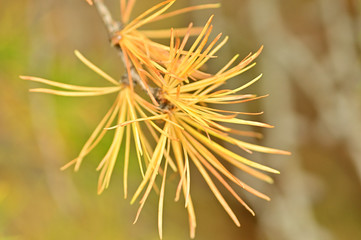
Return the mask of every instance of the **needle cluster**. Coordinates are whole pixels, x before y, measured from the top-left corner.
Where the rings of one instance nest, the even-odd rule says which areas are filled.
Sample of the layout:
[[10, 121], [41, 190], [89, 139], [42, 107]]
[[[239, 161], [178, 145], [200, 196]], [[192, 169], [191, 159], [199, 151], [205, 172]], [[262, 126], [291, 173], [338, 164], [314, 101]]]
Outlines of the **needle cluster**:
[[[194, 27], [191, 22], [186, 28], [153, 30], [141, 30], [144, 25], [187, 12], [218, 7], [218, 4], [206, 4], [167, 12], [176, 0], [163, 1], [131, 20], [131, 14], [136, 0], [120, 0], [121, 14], [120, 24], [116, 24], [112, 19], [103, 2], [94, 0], [88, 2], [95, 5], [107, 26], [111, 35], [111, 44], [119, 50], [126, 72], [120, 80], [115, 80], [76, 51], [76, 56], [87, 66], [109, 83], [109, 86], [95, 87], [80, 86], [61, 83], [37, 77], [21, 76], [22, 79], [45, 84], [54, 88], [34, 88], [29, 91], [65, 96], [80, 97], [116, 94], [114, 102], [82, 148], [78, 156], [63, 167], [63, 169], [73, 166], [78, 171], [84, 159], [102, 140], [107, 132], [113, 132], [113, 139], [105, 155], [100, 161], [97, 169], [100, 173], [98, 184], [98, 194], [102, 193], [109, 185], [116, 161], [120, 158], [124, 160], [124, 196], [128, 197], [128, 167], [131, 160], [130, 151], [135, 150], [140, 171], [143, 177], [141, 182], [132, 197], [131, 204], [140, 199], [136, 221], [152, 189], [159, 189], [159, 207], [158, 222], [160, 238], [162, 238], [163, 206], [168, 171], [178, 172], [179, 181], [175, 196], [178, 201], [182, 193], [189, 218], [191, 238], [195, 237], [196, 219], [191, 196], [191, 171], [198, 170], [219, 202], [237, 226], [241, 226], [238, 219], [218, 189], [215, 180], [225, 187], [240, 203], [254, 215], [252, 209], [244, 202], [231, 184], [266, 200], [270, 198], [249, 186], [234, 175], [224, 164], [225, 162], [259, 179], [272, 183], [272, 179], [264, 172], [279, 173], [278, 171], [250, 160], [222, 146], [219, 142], [226, 142], [249, 154], [253, 151], [276, 154], [289, 154], [289, 152], [252, 144], [239, 139], [243, 137], [258, 137], [259, 133], [237, 130], [243, 125], [267, 128], [272, 128], [269, 124], [241, 119], [242, 115], [258, 115], [263, 113], [252, 113], [223, 110], [222, 105], [239, 104], [265, 97], [242, 93], [243, 90], [260, 79], [261, 75], [233, 89], [220, 88], [229, 80], [252, 68], [255, 60], [261, 52], [262, 48], [238, 61], [238, 54], [213, 74], [202, 70], [209, 60], [217, 58], [216, 54], [227, 41], [229, 37], [222, 38], [222, 33], [211, 39], [213, 15], [208, 19], [203, 27]], [[169, 44], [165, 45], [153, 40], [157, 38], [169, 38]], [[145, 98], [139, 91], [145, 92], [149, 97]], [[157, 178], [162, 178], [158, 187]], [[119, 151], [124, 144], [124, 152]], [[140, 89], [134, 86], [139, 85]]]

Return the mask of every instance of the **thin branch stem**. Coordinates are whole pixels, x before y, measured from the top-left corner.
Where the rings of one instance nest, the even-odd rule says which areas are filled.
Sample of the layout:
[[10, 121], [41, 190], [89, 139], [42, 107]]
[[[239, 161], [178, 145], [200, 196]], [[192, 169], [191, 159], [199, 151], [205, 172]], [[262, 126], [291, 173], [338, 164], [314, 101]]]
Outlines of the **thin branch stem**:
[[94, 0], [94, 5], [96, 8], [106, 27], [111, 38], [117, 31], [120, 31], [122, 27], [120, 22], [118, 22], [114, 21], [109, 10], [102, 0]]
[[[116, 34], [118, 32], [122, 29], [123, 25], [119, 22], [114, 20], [108, 8], [104, 3], [103, 0], [94, 0], [93, 2], [95, 6], [107, 29], [110, 39], [117, 37]], [[130, 74], [131, 74], [133, 81], [141, 87], [143, 91], [148, 92], [146, 86], [137, 72], [132, 65]], [[118, 51], [121, 57], [124, 66], [126, 65], [124, 55], [120, 47], [116, 44], [112, 44], [112, 46], [116, 48]], [[123, 83], [128, 83], [127, 73], [119, 80]], [[153, 95], [154, 95], [160, 90], [157, 88], [153, 88], [149, 86], [150, 87], [148, 87]]]

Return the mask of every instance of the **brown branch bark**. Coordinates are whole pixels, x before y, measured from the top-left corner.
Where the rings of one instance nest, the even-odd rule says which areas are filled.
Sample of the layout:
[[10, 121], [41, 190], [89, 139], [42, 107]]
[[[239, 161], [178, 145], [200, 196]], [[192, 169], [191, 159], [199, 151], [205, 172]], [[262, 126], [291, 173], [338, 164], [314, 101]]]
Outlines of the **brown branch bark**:
[[116, 32], [121, 30], [122, 27], [120, 22], [114, 21], [114, 20], [109, 10], [102, 0], [94, 0], [93, 2], [98, 12], [104, 23], [111, 38], [113, 37]]
[[[116, 34], [121, 30], [123, 26], [122, 25], [119, 21], [115, 21], [112, 16], [108, 8], [104, 3], [103, 0], [93, 0], [94, 5], [96, 8], [98, 13], [107, 29], [110, 41], [116, 37], [120, 37], [120, 36]], [[142, 89], [144, 92], [148, 93], [147, 89], [139, 75], [134, 67], [132, 65], [131, 69], [131, 73], [130, 73], [134, 82], [139, 85]], [[116, 48], [120, 55], [124, 66], [126, 66], [123, 52], [122, 51], [118, 44], [113, 44], [111, 41], [111, 45]], [[149, 90], [150, 88], [151, 94], [156, 95], [156, 93], [160, 90], [157, 88], [153, 88], [149, 86]], [[128, 74], [124, 74], [124, 76], [119, 80], [123, 83], [127, 84], [127, 79], [129, 78], [125, 76]]]

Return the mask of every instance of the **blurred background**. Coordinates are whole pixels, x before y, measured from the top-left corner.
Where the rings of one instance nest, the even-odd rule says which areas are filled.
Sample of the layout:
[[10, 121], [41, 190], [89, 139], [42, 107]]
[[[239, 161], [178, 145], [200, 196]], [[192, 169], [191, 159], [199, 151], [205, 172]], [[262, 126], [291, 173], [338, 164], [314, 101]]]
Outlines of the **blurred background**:
[[[222, 8], [194, 13], [166, 21], [162, 27], [171, 25], [186, 26], [190, 20], [201, 26], [212, 12], [216, 15], [214, 21], [215, 31], [231, 36], [228, 44], [220, 51], [218, 62], [224, 63], [237, 53], [244, 56], [264, 45], [264, 51], [257, 60], [257, 67], [229, 83], [235, 86], [263, 72], [263, 79], [248, 89], [246, 93], [271, 94], [268, 98], [240, 107], [243, 109], [266, 112], [256, 119], [277, 126], [270, 130], [261, 130], [265, 137], [257, 143], [293, 152], [291, 156], [271, 156], [264, 154], [254, 154], [248, 158], [281, 170], [281, 175], [274, 176], [275, 184], [269, 185], [235, 171], [243, 180], [271, 197], [271, 203], [257, 199], [241, 191], [241, 195], [256, 212], [256, 218], [252, 216], [230, 196], [225, 195], [240, 220], [242, 227], [237, 229], [195, 170], [192, 179], [192, 192], [197, 218], [196, 239], [304, 240], [361, 239], [361, 81], [360, 57], [361, 53], [361, 3], [357, 0], [221, 0]], [[22, 0], [12, 1], [0, 0], [0, 239], [158, 239], [157, 226], [157, 195], [152, 193], [137, 224], [132, 225], [138, 206], [129, 205], [129, 199], [124, 199], [122, 185], [122, 164], [119, 160], [109, 189], [99, 196], [96, 192], [98, 174], [95, 169], [107, 146], [106, 142], [89, 156], [78, 173], [68, 170], [62, 172], [58, 169], [76, 156], [87, 139], [112, 102], [112, 96], [85, 98], [70, 98], [31, 93], [27, 90], [37, 85], [19, 79], [18, 75], [32, 75], [67, 83], [102, 86], [103, 82], [74, 57], [73, 52], [76, 48], [97, 65], [117, 79], [123, 74], [123, 68], [115, 50], [109, 46], [107, 33], [95, 10], [82, 0]], [[164, 239], [189, 239], [188, 220], [182, 203], [173, 203], [174, 191], [177, 181], [173, 176], [165, 203]], [[130, 190], [134, 191], [139, 180], [138, 168], [134, 163], [130, 170]], [[196, 4], [218, 2], [213, 0], [184, 0], [177, 2], [174, 8]], [[158, 1], [138, 0], [135, 12], [140, 12]], [[120, 1], [107, 0], [106, 2], [117, 17]], [[221, 68], [213, 62], [208, 66], [212, 70]]]

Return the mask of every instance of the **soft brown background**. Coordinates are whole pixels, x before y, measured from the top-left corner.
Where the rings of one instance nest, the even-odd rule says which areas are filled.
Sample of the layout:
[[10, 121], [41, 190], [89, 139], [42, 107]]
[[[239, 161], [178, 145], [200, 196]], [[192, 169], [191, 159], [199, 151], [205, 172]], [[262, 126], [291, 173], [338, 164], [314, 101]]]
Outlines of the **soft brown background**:
[[[183, 26], [192, 21], [201, 26], [212, 12], [216, 15], [214, 20], [215, 30], [230, 36], [229, 43], [219, 53], [220, 57], [209, 65], [209, 69], [217, 68], [236, 53], [244, 56], [264, 45], [265, 49], [257, 61], [258, 65], [248, 73], [230, 82], [230, 86], [236, 86], [262, 72], [263, 79], [246, 92], [271, 95], [267, 98], [241, 108], [249, 110], [264, 110], [265, 114], [257, 119], [276, 125], [275, 129], [263, 131], [265, 136], [261, 144], [292, 151], [292, 157], [253, 154], [250, 158], [281, 170], [281, 175], [275, 177], [275, 184], [271, 186], [237, 172], [245, 181], [271, 196], [271, 203], [256, 199], [246, 193], [240, 193], [256, 211], [256, 217], [251, 216], [226, 193], [230, 203], [239, 217], [242, 227], [238, 229], [223, 210], [199, 175], [193, 170], [192, 191], [198, 220], [197, 239], [314, 240], [344, 239], [351, 240], [361, 239], [361, 118], [360, 114], [361, 78], [360, 60], [361, 34], [360, 1], [354, 0], [223, 0], [221, 9], [194, 13], [162, 23], [163, 27], [171, 25]], [[112, 97], [69, 98], [27, 93], [29, 88], [36, 85], [18, 79], [19, 74], [33, 75], [75, 84], [100, 85], [104, 83], [75, 58], [72, 50], [77, 49], [114, 77], [120, 77], [123, 69], [115, 51], [109, 46], [106, 32], [95, 10], [81, 0], [22, 0], [12, 1], [0, 0], [0, 239], [158, 239], [156, 221], [157, 207], [156, 194], [152, 195], [136, 225], [132, 224], [138, 206], [129, 206], [129, 200], [124, 200], [122, 192], [122, 165], [120, 160], [109, 189], [100, 196], [96, 195], [97, 173], [94, 169], [106, 146], [95, 151], [85, 162], [79, 173], [58, 171], [60, 167], [75, 156], [112, 101]], [[170, 180], [165, 206], [164, 239], [188, 239], [188, 224], [183, 202], [173, 203], [174, 189], [177, 182], [173, 176]], [[130, 186], [134, 190], [139, 180], [136, 164], [132, 164]], [[135, 11], [140, 12], [157, 1], [139, 0]], [[179, 0], [175, 7], [217, 1]], [[119, 12], [118, 1], [107, 0], [115, 15]]]

